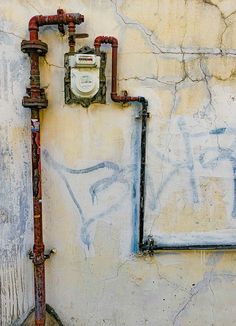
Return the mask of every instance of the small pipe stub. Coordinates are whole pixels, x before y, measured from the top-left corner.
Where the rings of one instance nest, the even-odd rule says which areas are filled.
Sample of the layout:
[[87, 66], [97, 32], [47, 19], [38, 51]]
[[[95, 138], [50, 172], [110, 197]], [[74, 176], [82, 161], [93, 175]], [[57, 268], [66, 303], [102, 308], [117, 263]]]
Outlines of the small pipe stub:
[[40, 56], [45, 56], [45, 55], [48, 51], [48, 47], [46, 43], [45, 43], [40, 40], [23, 40], [21, 43], [21, 51], [24, 53], [28, 53], [28, 54], [37, 52], [36, 53]]

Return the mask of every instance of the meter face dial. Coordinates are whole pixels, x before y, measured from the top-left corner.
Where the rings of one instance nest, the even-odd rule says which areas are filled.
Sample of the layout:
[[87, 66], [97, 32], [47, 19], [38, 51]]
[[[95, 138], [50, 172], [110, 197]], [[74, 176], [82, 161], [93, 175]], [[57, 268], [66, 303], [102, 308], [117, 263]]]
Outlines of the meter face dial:
[[74, 94], [75, 95], [79, 97], [92, 97], [98, 92], [99, 88], [99, 73], [98, 75], [91, 71], [93, 69], [87, 69], [85, 70], [73, 68], [71, 70], [71, 89]]
[[93, 90], [95, 82], [92, 74], [87, 73], [87, 74], [84, 73], [79, 76], [78, 83], [78, 89], [82, 92], [86, 92], [84, 93], [91, 92]]

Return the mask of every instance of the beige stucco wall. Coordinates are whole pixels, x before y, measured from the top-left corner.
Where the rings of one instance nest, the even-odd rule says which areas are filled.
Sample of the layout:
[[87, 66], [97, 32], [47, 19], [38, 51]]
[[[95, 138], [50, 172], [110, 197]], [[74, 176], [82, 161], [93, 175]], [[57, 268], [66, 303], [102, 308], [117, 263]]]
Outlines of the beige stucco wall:
[[[19, 51], [21, 39], [28, 39], [27, 25], [30, 17], [37, 14], [54, 14], [59, 6], [69, 12], [79, 12], [85, 15], [85, 22], [79, 28], [80, 32], [89, 33], [89, 39], [80, 41], [80, 45], [92, 45], [96, 35], [113, 35], [119, 39], [119, 89], [128, 91], [130, 95], [143, 95], [148, 99], [151, 116], [148, 123], [147, 170], [145, 236], [152, 234], [155, 239], [165, 242], [190, 241], [192, 234], [201, 243], [207, 242], [210, 236], [222, 242], [235, 242], [235, 193], [236, 77], [236, 4], [235, 0], [52, 0], [0, 0], [1, 79], [0, 86], [0, 167], [1, 188], [0, 193], [0, 313], [2, 326], [12, 325], [17, 320], [18, 326], [33, 306], [32, 266], [26, 255], [32, 244], [32, 217], [30, 171], [30, 111], [20, 106], [29, 78], [29, 59]], [[56, 310], [65, 326], [103, 326], [210, 325], [236, 325], [236, 253], [224, 252], [164, 252], [150, 256], [136, 255], [137, 238], [134, 187], [138, 187], [138, 171], [140, 122], [134, 118], [138, 112], [138, 105], [122, 106], [111, 102], [109, 95], [111, 71], [111, 48], [104, 47], [108, 54], [106, 71], [108, 88], [106, 105], [94, 104], [87, 109], [74, 105], [64, 105], [63, 81], [64, 75], [64, 53], [68, 51], [67, 36], [61, 37], [56, 27], [46, 27], [40, 30], [40, 38], [50, 46], [45, 60], [41, 59], [42, 86], [46, 88], [49, 105], [42, 113], [43, 202], [45, 244], [48, 249], [56, 248], [58, 253], [46, 262], [47, 302]], [[69, 174], [64, 168], [85, 169], [103, 162], [105, 166], [86, 174]], [[93, 202], [89, 189], [96, 189], [96, 195]]]

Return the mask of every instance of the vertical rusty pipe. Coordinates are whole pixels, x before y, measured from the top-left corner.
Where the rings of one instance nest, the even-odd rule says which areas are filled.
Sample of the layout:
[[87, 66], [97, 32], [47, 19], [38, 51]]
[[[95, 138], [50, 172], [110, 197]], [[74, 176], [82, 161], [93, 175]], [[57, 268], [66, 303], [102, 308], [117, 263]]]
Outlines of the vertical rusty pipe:
[[40, 139], [40, 117], [39, 110], [47, 107], [48, 103], [45, 94], [44, 89], [40, 88], [40, 81], [39, 58], [47, 53], [47, 44], [38, 39], [38, 35], [39, 27], [45, 25], [57, 25], [60, 32], [64, 34], [64, 25], [69, 25], [69, 36], [72, 36], [70, 47], [70, 51], [74, 50], [73, 36], [75, 32], [75, 25], [84, 22], [84, 16], [77, 13], [72, 13], [66, 14], [62, 9], [58, 9], [57, 15], [47, 16], [43, 16], [41, 15], [32, 17], [29, 22], [29, 30], [30, 40], [23, 40], [21, 44], [21, 51], [29, 54], [31, 67], [30, 74], [30, 86], [27, 90], [27, 96], [24, 96], [22, 103], [24, 107], [27, 107], [31, 109], [31, 117], [32, 153], [32, 173], [33, 195], [34, 225], [34, 243], [33, 252], [31, 256], [34, 264], [35, 303], [35, 326], [44, 326], [45, 324], [46, 303], [45, 296], [45, 259], [50, 256], [45, 254], [44, 250], [43, 235], [42, 212], [41, 170]]
[[33, 196], [34, 218], [34, 242], [33, 253], [34, 273], [35, 295], [35, 325], [40, 326], [45, 326], [45, 314], [46, 310], [45, 293], [45, 268], [44, 263], [45, 259], [44, 254], [43, 231], [42, 216], [42, 201], [41, 178], [41, 165], [40, 142], [40, 121], [39, 110], [32, 110], [31, 113], [32, 142], [32, 174]]
[[118, 41], [116, 42], [113, 41], [112, 48], [112, 74], [111, 97], [112, 97], [117, 95], [117, 55], [118, 45]]
[[69, 36], [69, 52], [71, 52], [71, 53], [75, 52], [75, 24], [73, 22], [69, 22], [68, 26]]
[[30, 76], [31, 74], [30, 82], [31, 94], [33, 98], [39, 98], [40, 96], [40, 82], [39, 63], [39, 54], [34, 52], [33, 51], [30, 55], [31, 67]]
[[127, 103], [128, 102], [138, 102], [142, 103], [143, 101], [147, 101], [142, 97], [133, 97], [126, 95], [117, 95], [117, 59], [118, 45], [118, 41], [115, 37], [111, 36], [98, 36], [94, 41], [94, 45], [96, 53], [100, 53], [100, 50], [101, 44], [111, 44], [112, 48], [112, 76], [111, 95], [111, 99], [115, 102]]
[[98, 36], [94, 41], [95, 52], [99, 55], [101, 44], [111, 44], [112, 48], [112, 74], [111, 95], [111, 99], [116, 102], [126, 103], [129, 102], [139, 102], [142, 106], [142, 110], [140, 111], [141, 125], [141, 132], [140, 149], [141, 153], [140, 164], [140, 188], [139, 211], [139, 249], [142, 250], [144, 234], [144, 226], [145, 204], [145, 183], [146, 161], [146, 140], [147, 118], [149, 117], [148, 108], [148, 101], [143, 97], [133, 97], [126, 95], [117, 95], [117, 63], [118, 45], [118, 41], [115, 37], [111, 36]]

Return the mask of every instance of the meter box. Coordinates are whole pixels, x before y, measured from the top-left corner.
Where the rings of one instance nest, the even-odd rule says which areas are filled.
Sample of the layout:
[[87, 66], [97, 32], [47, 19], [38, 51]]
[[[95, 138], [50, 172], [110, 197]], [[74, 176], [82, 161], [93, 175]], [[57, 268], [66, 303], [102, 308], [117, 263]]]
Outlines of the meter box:
[[76, 103], [80, 104], [84, 107], [88, 107], [92, 103], [106, 103], [106, 81], [105, 76], [106, 54], [102, 52], [101, 55], [96, 55], [94, 49], [87, 47], [82, 47], [78, 52], [65, 54], [65, 66], [66, 70], [65, 77], [65, 103], [68, 104]]

